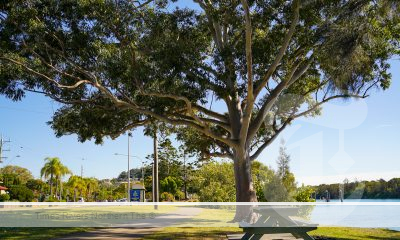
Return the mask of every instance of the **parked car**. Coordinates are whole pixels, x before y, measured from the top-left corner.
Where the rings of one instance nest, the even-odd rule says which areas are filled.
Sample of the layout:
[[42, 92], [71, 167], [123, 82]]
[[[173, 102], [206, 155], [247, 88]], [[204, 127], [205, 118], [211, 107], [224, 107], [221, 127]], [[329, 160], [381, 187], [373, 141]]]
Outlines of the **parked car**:
[[79, 197], [78, 200], [78, 202], [85, 202], [84, 198], [83, 197]]

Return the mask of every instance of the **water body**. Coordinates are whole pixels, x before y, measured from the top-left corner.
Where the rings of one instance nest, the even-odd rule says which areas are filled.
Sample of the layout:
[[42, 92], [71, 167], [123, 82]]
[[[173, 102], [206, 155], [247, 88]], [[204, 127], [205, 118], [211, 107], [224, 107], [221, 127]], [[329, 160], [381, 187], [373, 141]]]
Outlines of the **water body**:
[[[399, 206], [400, 199], [345, 199], [343, 203], [354, 203], [354, 205], [342, 205], [338, 199], [332, 199], [331, 202], [324, 205], [317, 205], [314, 209], [311, 215], [311, 221], [320, 225], [341, 226], [353, 227], [374, 228], [387, 228], [400, 231], [400, 204]], [[318, 199], [317, 203], [323, 203], [324, 201]], [[366, 204], [368, 205], [356, 205], [356, 203]], [[367, 204], [371, 202], [371, 206]]]

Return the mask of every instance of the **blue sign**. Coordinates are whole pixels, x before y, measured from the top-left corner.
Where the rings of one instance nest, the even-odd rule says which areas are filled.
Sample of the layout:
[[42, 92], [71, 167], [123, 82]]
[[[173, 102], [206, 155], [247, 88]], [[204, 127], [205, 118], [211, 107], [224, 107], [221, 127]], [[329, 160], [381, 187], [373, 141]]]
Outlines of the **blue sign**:
[[131, 189], [130, 192], [130, 201], [133, 202], [140, 202], [141, 200], [141, 190], [137, 189]]

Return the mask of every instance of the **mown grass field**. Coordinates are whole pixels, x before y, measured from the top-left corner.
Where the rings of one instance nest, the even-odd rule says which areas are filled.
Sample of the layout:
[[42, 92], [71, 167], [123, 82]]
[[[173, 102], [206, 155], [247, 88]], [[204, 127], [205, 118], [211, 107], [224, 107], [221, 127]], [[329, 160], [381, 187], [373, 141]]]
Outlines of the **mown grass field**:
[[[154, 229], [153, 233], [143, 235], [143, 239], [226, 239], [226, 234], [233, 234], [242, 233], [242, 229], [238, 228], [236, 223], [228, 223], [233, 217], [234, 213], [234, 209], [220, 209], [202, 208], [202, 212], [187, 220], [179, 222], [168, 227]], [[39, 209], [31, 210], [19, 209], [21, 210], [1, 211], [0, 221], [2, 228], [0, 228], [0, 239], [12, 239], [16, 240], [29, 239], [52, 239], [70, 234], [88, 231], [96, 231], [97, 228], [91, 227], [85, 227], [85, 225], [76, 225], [77, 223], [82, 224], [94, 221], [81, 219], [82, 220], [68, 222], [60, 221], [60, 224], [66, 224], [61, 227], [39, 227], [35, 228], [29, 227], [16, 227], [11, 225], [16, 223], [27, 216], [32, 217], [32, 213]], [[351, 228], [339, 227], [321, 227], [310, 233], [317, 240], [400, 240], [400, 232], [383, 229]], [[134, 212], [147, 213], [154, 212], [158, 214], [172, 213], [178, 208], [174, 206], [162, 206], [158, 210], [154, 211], [153, 206], [130, 207], [128, 206], [112, 206], [110, 207], [104, 207], [64, 208], [53, 208], [41, 209], [40, 212], [59, 214], [66, 211], [71, 214], [89, 214], [94, 212], [99, 213], [106, 212], [119, 213]], [[55, 226], [54, 220], [44, 219], [43, 224], [51, 223]], [[111, 223], [122, 223], [126, 221], [121, 218], [120, 222], [115, 220]], [[14, 213], [7, 216], [7, 212]], [[72, 225], [68, 228], [68, 223]], [[94, 225], [96, 227], [100, 225]]]
[[[336, 227], [322, 227], [310, 233], [316, 239], [341, 240], [400, 240], [400, 232], [393, 231], [385, 229], [348, 228]], [[183, 228], [170, 227], [160, 229], [149, 235], [144, 236], [143, 239], [187, 239], [191, 240], [198, 239], [210, 240], [219, 239], [226, 239], [226, 234], [239, 233], [243, 231], [239, 228], [209, 228], [205, 227], [189, 228]], [[75, 233], [95, 230], [95, 228], [0, 228], [0, 239], [11, 240], [20, 240], [31, 239], [35, 240], [44, 239], [51, 239]]]

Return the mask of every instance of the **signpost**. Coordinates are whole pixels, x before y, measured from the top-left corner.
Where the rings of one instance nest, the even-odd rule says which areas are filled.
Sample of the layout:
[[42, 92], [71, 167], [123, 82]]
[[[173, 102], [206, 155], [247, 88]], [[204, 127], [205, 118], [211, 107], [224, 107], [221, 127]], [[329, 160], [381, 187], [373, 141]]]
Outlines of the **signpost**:
[[132, 187], [133, 188], [129, 191], [130, 195], [129, 193], [130, 202], [144, 202], [145, 200], [145, 189], [143, 185], [139, 184], [133, 184]]
[[130, 192], [130, 201], [133, 202], [140, 202], [141, 200], [141, 190], [139, 189], [131, 189]]

